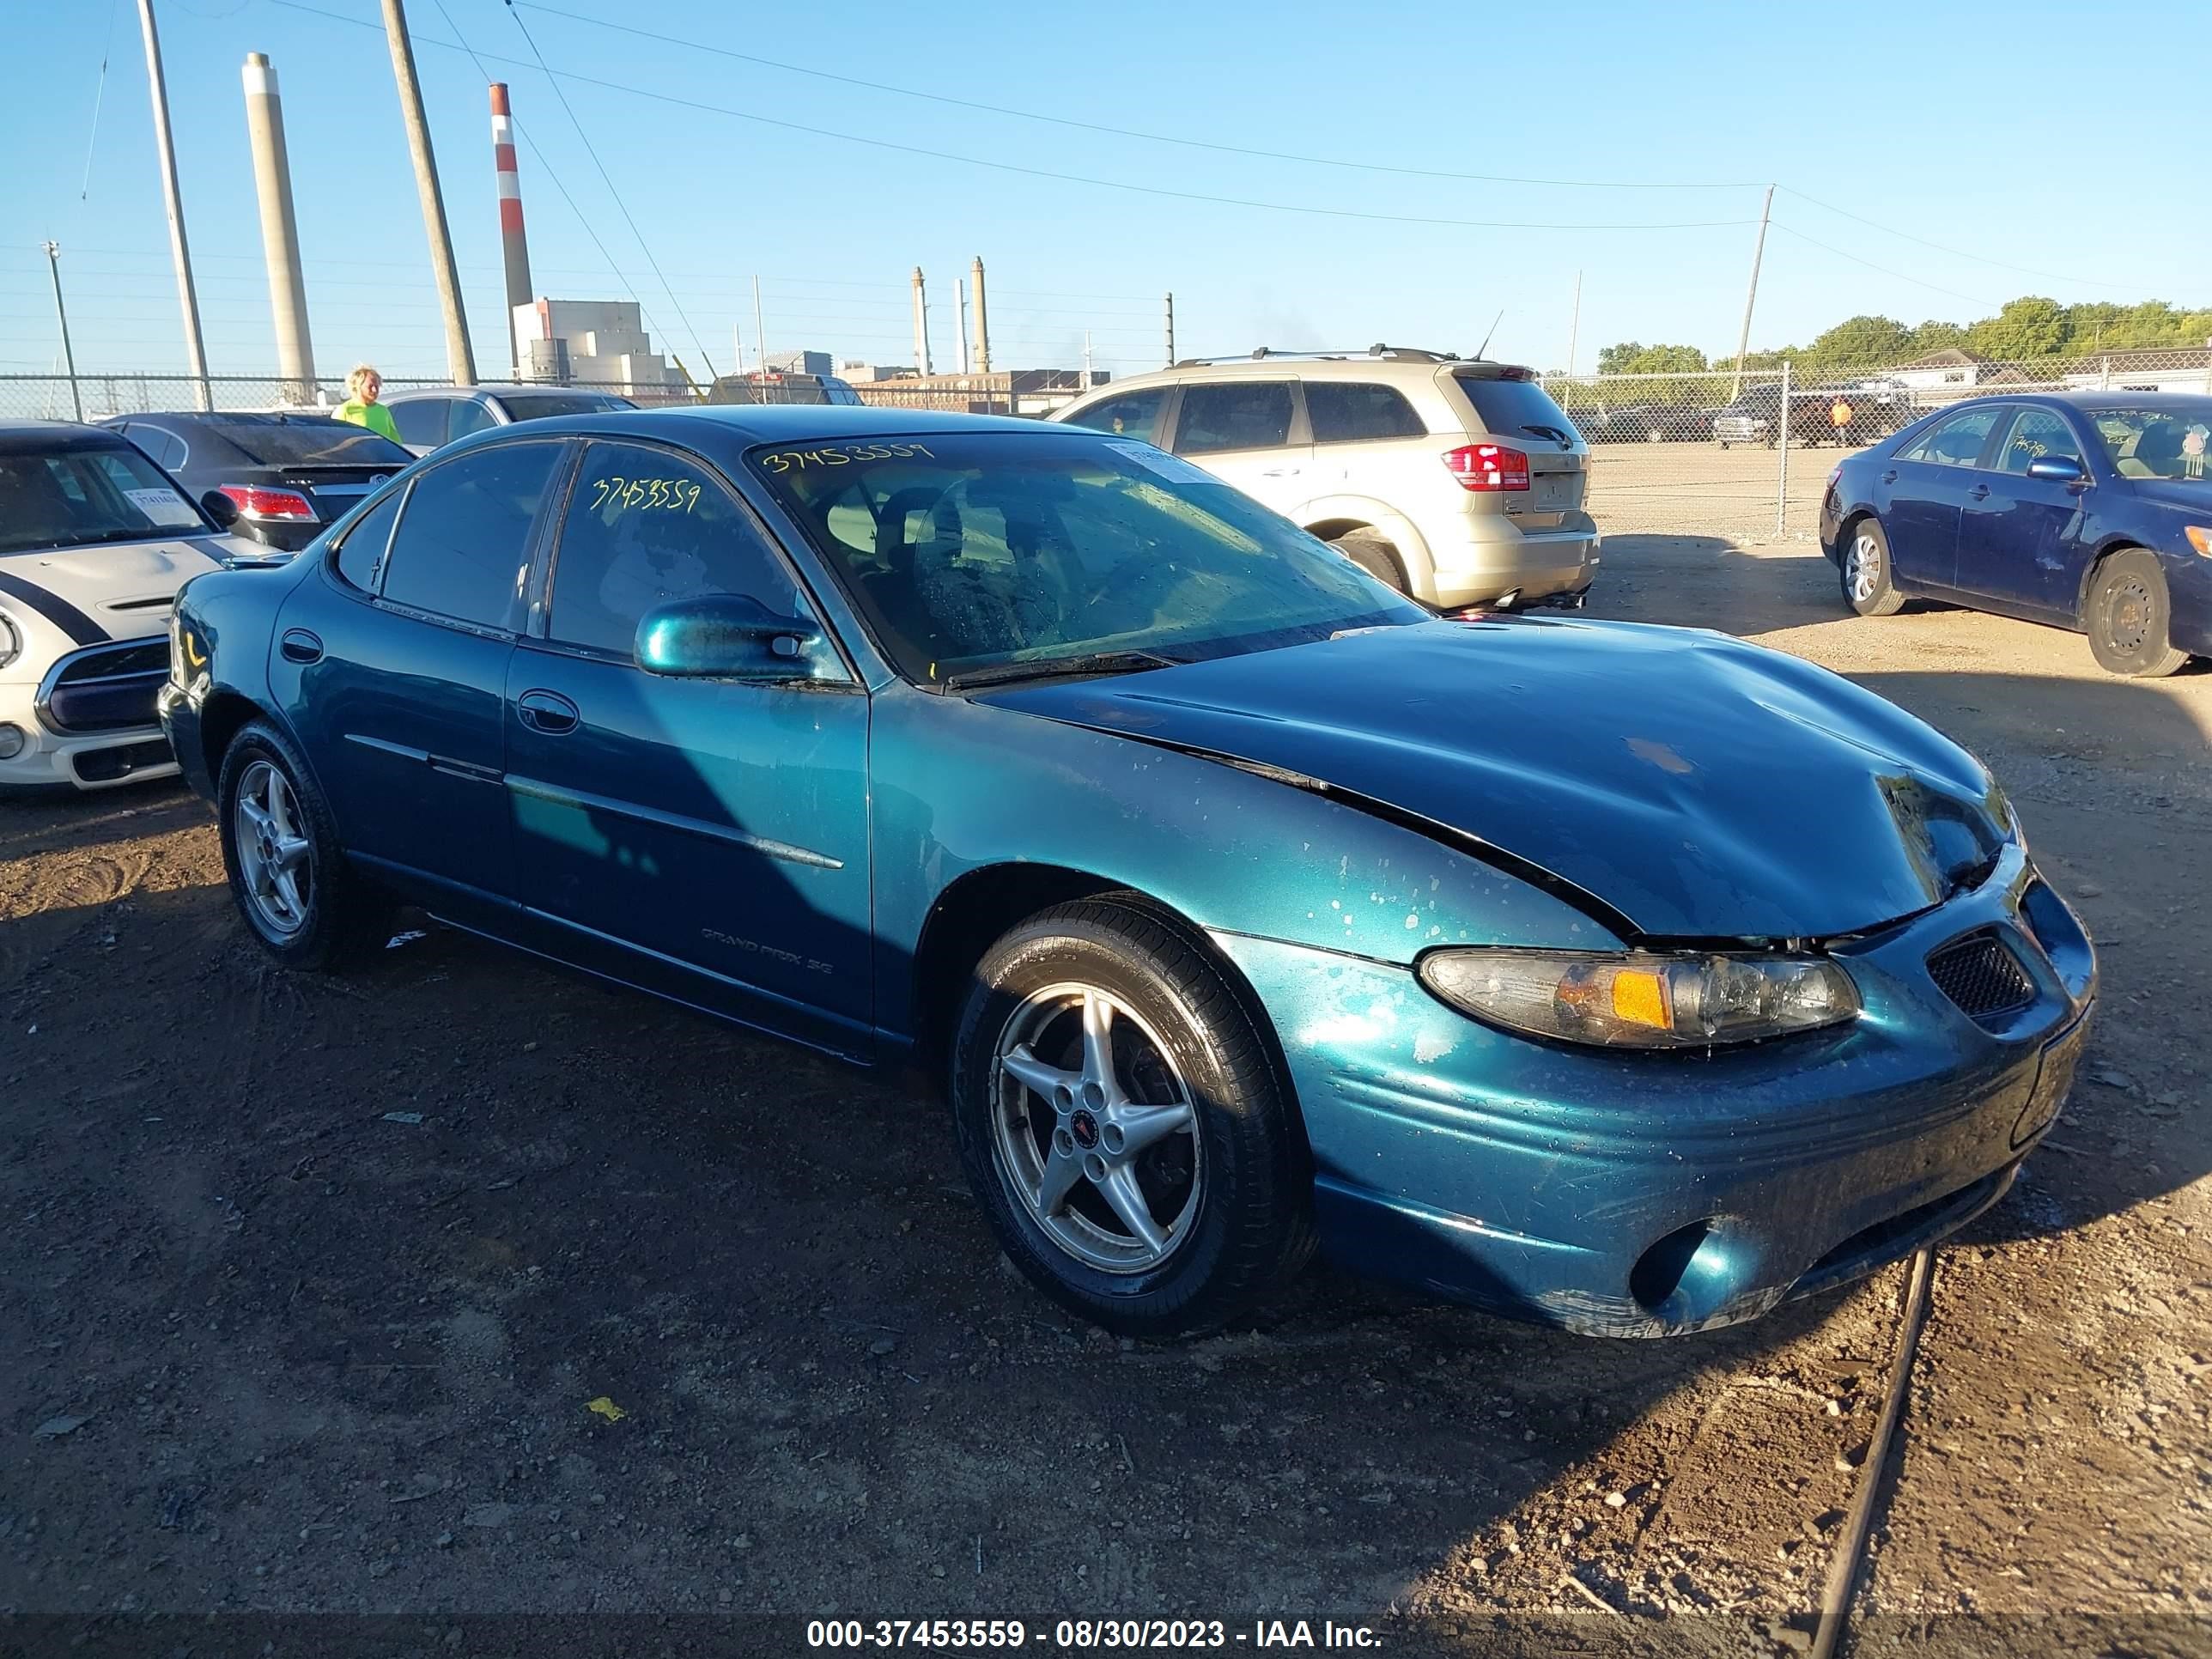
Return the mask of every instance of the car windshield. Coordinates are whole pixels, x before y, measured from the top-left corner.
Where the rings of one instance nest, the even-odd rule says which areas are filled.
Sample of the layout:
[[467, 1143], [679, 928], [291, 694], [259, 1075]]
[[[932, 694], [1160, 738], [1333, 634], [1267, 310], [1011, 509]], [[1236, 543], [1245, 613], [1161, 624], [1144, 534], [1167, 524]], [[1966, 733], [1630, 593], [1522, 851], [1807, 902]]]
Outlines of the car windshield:
[[325, 465], [404, 466], [413, 461], [412, 454], [376, 433], [323, 416], [270, 416], [220, 418], [209, 422], [210, 429], [257, 464], [271, 466]]
[[750, 464], [813, 540], [902, 673], [927, 686], [1018, 663], [1034, 665], [1040, 676], [1073, 668], [1073, 659], [1097, 657], [1100, 672], [1254, 651], [1326, 637], [1344, 629], [1421, 622], [1426, 614], [1322, 544], [1206, 473], [1145, 444], [1082, 432], [890, 437], [769, 447], [752, 453]]
[[629, 399], [611, 394], [530, 392], [501, 394], [501, 399], [513, 422], [522, 422], [577, 415], [594, 414], [636, 407]]
[[166, 535], [211, 533], [213, 528], [164, 475], [135, 447], [118, 446], [59, 450], [46, 447], [0, 451], [0, 554], [151, 539]]
[[2212, 398], [2188, 398], [2165, 403], [2154, 407], [2118, 406], [2085, 410], [2115, 471], [2126, 478], [2203, 481], [2212, 471]]

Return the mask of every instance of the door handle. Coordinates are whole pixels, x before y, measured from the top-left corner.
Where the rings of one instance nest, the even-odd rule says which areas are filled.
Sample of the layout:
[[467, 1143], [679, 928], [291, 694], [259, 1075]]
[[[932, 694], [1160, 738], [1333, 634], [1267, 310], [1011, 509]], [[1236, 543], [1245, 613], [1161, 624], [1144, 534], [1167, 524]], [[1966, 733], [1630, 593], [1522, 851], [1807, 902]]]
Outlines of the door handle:
[[1285, 477], [1298, 476], [1301, 469], [1296, 467], [1266, 469], [1260, 475], [1267, 477]]
[[1969, 496], [1975, 501], [1979, 501], [1987, 497], [1990, 493], [1990, 487], [1985, 484], [1978, 484], [1971, 489], [1968, 492]]
[[286, 629], [281, 636], [279, 647], [281, 654], [287, 661], [302, 665], [312, 664], [319, 660], [324, 653], [324, 644], [314, 633], [302, 629]]
[[518, 715], [523, 725], [544, 735], [565, 735], [575, 730], [580, 722], [580, 712], [574, 703], [554, 692], [533, 689], [522, 694], [517, 700]]
[[1881, 476], [1881, 480], [1884, 484], [1893, 483], [1899, 476], [1897, 471], [1893, 468], [1885, 471]]

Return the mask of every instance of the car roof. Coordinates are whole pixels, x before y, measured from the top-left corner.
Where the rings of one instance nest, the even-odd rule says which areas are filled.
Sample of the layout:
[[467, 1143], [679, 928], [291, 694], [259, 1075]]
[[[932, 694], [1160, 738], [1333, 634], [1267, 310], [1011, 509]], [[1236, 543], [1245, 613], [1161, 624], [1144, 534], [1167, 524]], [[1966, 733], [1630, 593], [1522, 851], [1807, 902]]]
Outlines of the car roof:
[[439, 385], [390, 388], [381, 399], [387, 404], [424, 397], [499, 396], [532, 392], [626, 398], [627, 394], [605, 386], [565, 386], [551, 383], [479, 383], [463, 385]]
[[64, 421], [0, 419], [0, 447], [15, 453], [58, 453], [75, 448], [99, 449], [131, 448], [129, 441], [121, 433], [101, 426]]
[[1996, 402], [2039, 402], [2080, 409], [2114, 406], [2160, 408], [2203, 404], [2208, 394], [2199, 392], [2156, 391], [2131, 391], [2123, 387], [2105, 388], [2022, 388], [2016, 391], [1996, 387], [1941, 406], [1935, 413]]
[[1377, 356], [1364, 353], [1316, 356], [1282, 353], [1260, 356], [1184, 362], [1159, 369], [1123, 376], [1095, 391], [1109, 395], [1118, 391], [1212, 379], [1281, 379], [1375, 380], [1394, 379], [1432, 382], [1439, 373], [1467, 369], [1493, 372], [1498, 378], [1535, 378], [1529, 369], [1494, 360], [1421, 356]]
[[859, 404], [696, 404], [653, 409], [616, 410], [532, 421], [524, 428], [495, 428], [461, 439], [441, 453], [451, 453], [504, 437], [514, 441], [570, 433], [618, 438], [641, 436], [695, 444], [726, 439], [746, 445], [759, 442], [805, 442], [908, 434], [972, 432], [1067, 436], [1066, 428], [1033, 419]]

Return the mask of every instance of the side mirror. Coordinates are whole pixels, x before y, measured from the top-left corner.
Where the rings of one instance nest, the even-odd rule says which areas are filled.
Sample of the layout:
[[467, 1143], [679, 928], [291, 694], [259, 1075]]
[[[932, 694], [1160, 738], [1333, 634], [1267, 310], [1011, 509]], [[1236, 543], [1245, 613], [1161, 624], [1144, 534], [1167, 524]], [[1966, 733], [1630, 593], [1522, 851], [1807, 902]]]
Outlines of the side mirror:
[[235, 525], [240, 516], [240, 510], [236, 501], [219, 489], [210, 489], [201, 498], [200, 505], [219, 528], [228, 530]]
[[775, 614], [750, 595], [706, 595], [674, 602], [649, 611], [641, 622], [635, 643], [637, 665], [648, 672], [670, 677], [782, 682], [823, 678], [817, 647], [823, 637], [818, 625], [809, 620]]
[[2051, 455], [2033, 459], [2028, 463], [2026, 477], [2067, 483], [2084, 483], [2087, 476], [2081, 462], [2075, 457]]

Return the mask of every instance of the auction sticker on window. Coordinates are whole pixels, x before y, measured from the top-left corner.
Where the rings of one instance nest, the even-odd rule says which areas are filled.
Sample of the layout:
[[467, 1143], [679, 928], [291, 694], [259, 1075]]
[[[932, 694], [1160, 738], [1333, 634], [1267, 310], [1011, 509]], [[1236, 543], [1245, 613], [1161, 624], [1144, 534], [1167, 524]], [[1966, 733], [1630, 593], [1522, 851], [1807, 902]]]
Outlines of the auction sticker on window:
[[199, 517], [190, 506], [173, 490], [164, 488], [128, 489], [124, 494], [136, 507], [157, 526], [199, 526]]
[[1221, 483], [1222, 480], [1196, 466], [1142, 442], [1109, 441], [1107, 447], [1164, 482], [1186, 485]]

